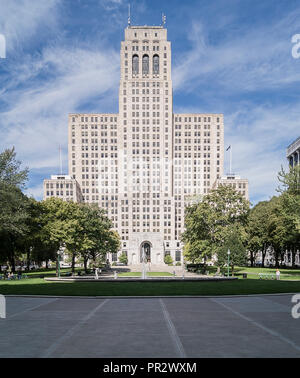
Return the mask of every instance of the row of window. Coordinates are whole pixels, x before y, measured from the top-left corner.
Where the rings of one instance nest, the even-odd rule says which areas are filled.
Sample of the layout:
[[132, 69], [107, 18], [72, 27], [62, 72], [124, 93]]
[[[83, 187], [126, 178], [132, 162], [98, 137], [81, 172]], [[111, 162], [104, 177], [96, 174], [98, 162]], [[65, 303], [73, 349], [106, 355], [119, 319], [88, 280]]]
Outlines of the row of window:
[[[102, 117], [94, 116], [80, 116], [81, 122], [89, 122], [90, 119], [90, 122], [117, 122], [117, 117], [106, 117], [100, 116]], [[76, 117], [74, 116], [72, 116], [72, 122], [76, 122]]]
[[[58, 196], [64, 196], [64, 192], [62, 191], [58, 192], [60, 191], [56, 191], [55, 193], [56, 193], [55, 195]], [[54, 191], [46, 191], [46, 195], [49, 196], [54, 196], [54, 195]], [[68, 196], [73, 196], [73, 191], [66, 191], [65, 195]]]
[[[132, 74], [135, 75], [139, 74], [139, 56], [135, 54], [132, 58]], [[149, 56], [145, 54], [142, 58], [142, 74], [145, 75], [149, 74]], [[153, 58], [153, 74], [159, 74], [159, 57], [158, 55], [154, 55]]]
[[[201, 122], [201, 117], [195, 117], [197, 116], [191, 117], [181, 117], [176, 116], [175, 118], [175, 122], [183, 122], [181, 121], [188, 122], [192, 122], [192, 118], [194, 121], [195, 122]], [[211, 122], [211, 117], [203, 117], [203, 122]], [[216, 120], [217, 123], [219, 123], [221, 118], [217, 117]]]

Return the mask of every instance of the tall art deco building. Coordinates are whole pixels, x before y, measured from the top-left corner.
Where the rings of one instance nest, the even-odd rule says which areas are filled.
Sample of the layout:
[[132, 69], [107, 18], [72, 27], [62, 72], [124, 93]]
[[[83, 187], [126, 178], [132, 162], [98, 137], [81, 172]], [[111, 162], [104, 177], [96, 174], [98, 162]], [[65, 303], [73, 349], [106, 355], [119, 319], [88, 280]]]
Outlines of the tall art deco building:
[[[68, 123], [69, 169], [69, 176], [56, 176], [51, 180], [44, 180], [44, 198], [51, 196], [60, 196], [67, 199], [64, 177], [73, 180], [73, 191], [68, 191], [70, 198], [97, 204], [106, 210], [122, 240], [120, 253], [125, 252], [128, 257], [129, 264], [140, 264], [143, 250], [153, 265], [163, 263], [165, 255], [170, 254], [175, 262], [182, 262], [182, 245], [180, 239], [184, 226], [184, 205], [204, 195], [223, 174], [224, 139], [223, 114], [177, 114], [173, 112], [173, 97], [171, 71], [171, 44], [167, 39], [167, 29], [162, 26], [129, 26], [125, 30], [125, 40], [121, 42], [121, 55], [119, 98], [119, 114], [70, 114]], [[117, 255], [108, 257], [116, 262]]]

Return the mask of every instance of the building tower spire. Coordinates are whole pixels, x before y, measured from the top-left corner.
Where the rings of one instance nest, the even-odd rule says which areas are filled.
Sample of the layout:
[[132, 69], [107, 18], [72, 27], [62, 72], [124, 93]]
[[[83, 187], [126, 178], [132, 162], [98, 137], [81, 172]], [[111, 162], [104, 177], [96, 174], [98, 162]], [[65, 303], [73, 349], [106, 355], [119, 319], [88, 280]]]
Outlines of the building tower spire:
[[62, 175], [62, 159], [61, 150], [61, 146], [59, 143], [59, 155], [60, 169], [60, 175]]
[[128, 26], [132, 25], [131, 24], [131, 8], [129, 3], [128, 5]]
[[229, 175], [232, 175], [233, 174], [232, 169], [232, 145], [229, 145], [226, 150], [226, 153], [228, 150], [230, 155], [229, 160]]

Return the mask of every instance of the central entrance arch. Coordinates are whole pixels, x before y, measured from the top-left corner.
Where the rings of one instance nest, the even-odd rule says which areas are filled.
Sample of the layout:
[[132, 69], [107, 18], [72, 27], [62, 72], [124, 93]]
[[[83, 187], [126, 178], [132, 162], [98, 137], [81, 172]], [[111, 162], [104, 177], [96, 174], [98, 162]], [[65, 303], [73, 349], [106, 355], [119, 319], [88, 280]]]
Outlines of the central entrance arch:
[[140, 249], [140, 263], [143, 263], [143, 255], [145, 255], [145, 262], [151, 262], [151, 243], [147, 241], [146, 241], [142, 243]]

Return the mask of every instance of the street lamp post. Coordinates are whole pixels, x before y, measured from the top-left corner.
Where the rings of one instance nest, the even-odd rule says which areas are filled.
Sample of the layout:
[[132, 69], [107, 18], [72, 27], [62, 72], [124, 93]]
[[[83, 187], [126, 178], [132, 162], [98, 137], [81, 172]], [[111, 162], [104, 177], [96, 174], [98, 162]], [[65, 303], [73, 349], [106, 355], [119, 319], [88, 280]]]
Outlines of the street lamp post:
[[60, 247], [57, 253], [58, 269], [58, 278], [60, 278], [60, 266], [61, 256], [63, 255], [63, 251], [61, 247]]
[[58, 278], [60, 278], [60, 254], [61, 253], [57, 252], [57, 256], [58, 266]]
[[227, 253], [228, 257], [228, 272], [227, 276], [229, 277], [229, 269], [230, 255], [230, 250], [229, 248]]
[[142, 254], [142, 279], [146, 279], [146, 268], [145, 263], [146, 257], [145, 248], [143, 245]]

